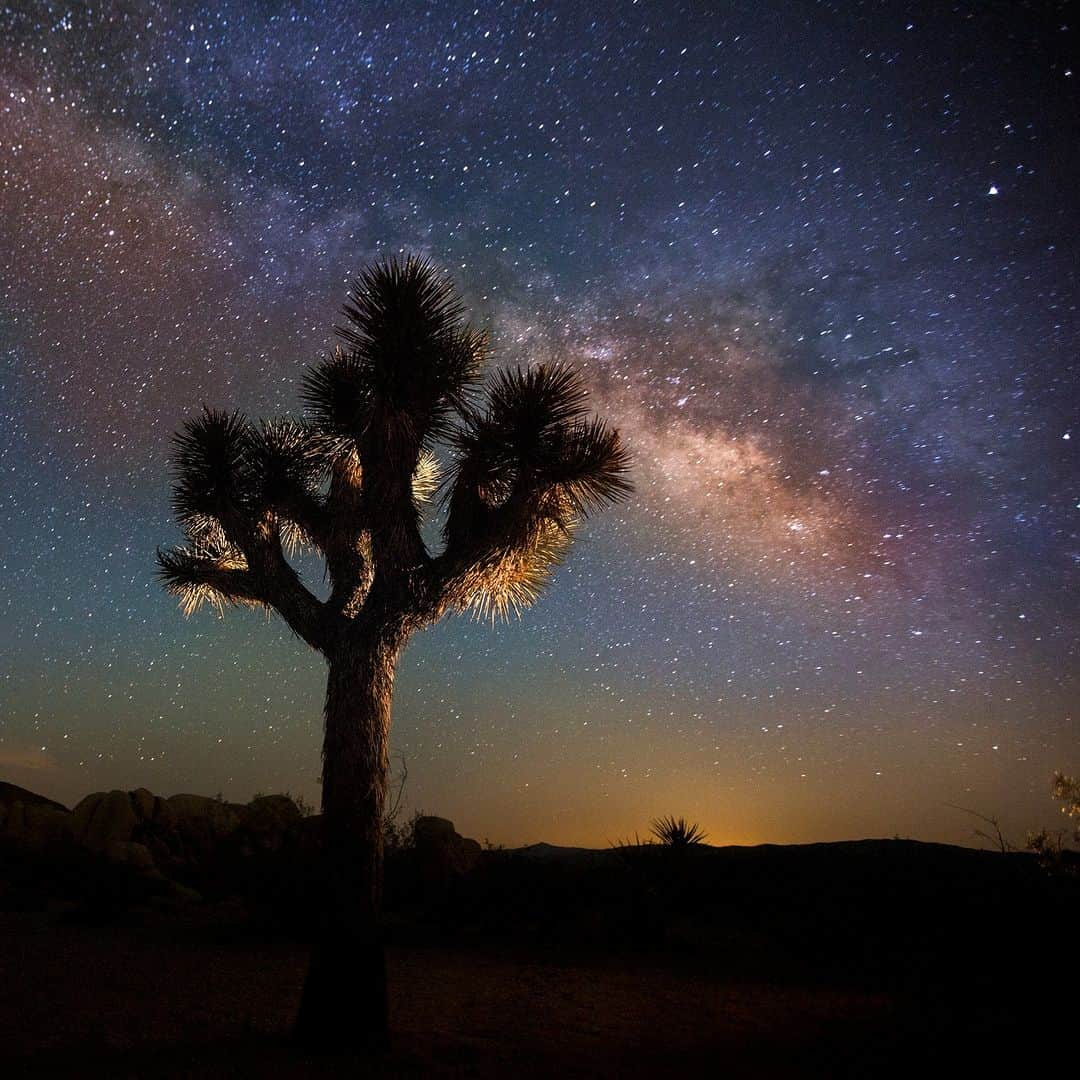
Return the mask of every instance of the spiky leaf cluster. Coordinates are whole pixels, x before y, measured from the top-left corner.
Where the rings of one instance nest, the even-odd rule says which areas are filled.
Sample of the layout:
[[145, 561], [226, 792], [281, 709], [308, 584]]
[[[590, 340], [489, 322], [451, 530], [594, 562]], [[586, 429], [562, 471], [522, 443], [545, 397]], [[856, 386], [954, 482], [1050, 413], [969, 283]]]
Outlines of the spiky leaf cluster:
[[617, 432], [600, 419], [588, 415], [587, 392], [580, 374], [565, 363], [499, 370], [491, 379], [486, 411], [472, 415], [453, 439], [461, 459], [460, 473], [470, 478], [483, 500], [491, 506], [505, 502], [516, 485], [525, 486], [545, 498], [552, 516], [568, 525], [591, 511], [624, 498], [629, 492], [628, 457]]
[[227, 605], [256, 607], [265, 606], [263, 601], [237, 586], [236, 577], [247, 569], [246, 561], [234, 548], [214, 546], [193, 546], [158, 550], [158, 576], [167, 593], [177, 598], [185, 615], [192, 614], [205, 604], [213, 605], [221, 614]]
[[313, 496], [317, 494], [319, 482], [325, 472], [327, 463], [327, 447], [309, 427], [286, 418], [260, 421], [257, 425], [249, 427], [244, 467], [249, 487], [244, 495], [254, 505], [285, 509], [298, 493]]
[[232, 507], [241, 505], [245, 499], [245, 461], [248, 449], [248, 423], [239, 411], [228, 413], [204, 407], [201, 414], [186, 421], [174, 438], [174, 472], [173, 505], [177, 518], [189, 533], [203, 534], [217, 523]]
[[509, 543], [500, 549], [495, 549], [487, 563], [483, 565], [474, 587], [470, 589], [463, 605], [480, 618], [495, 620], [517, 615], [536, 602], [557, 566], [565, 559], [573, 537], [573, 529], [548, 518], [541, 517], [534, 524], [530, 535], [522, 542]]
[[448, 435], [452, 415], [467, 408], [468, 395], [478, 379], [486, 354], [486, 336], [463, 322], [464, 307], [451, 281], [425, 259], [410, 257], [401, 262], [394, 258], [367, 268], [354, 280], [342, 311], [347, 321], [334, 329], [346, 346], [306, 375], [302, 395], [312, 420], [325, 432], [361, 443], [374, 423], [394, 423], [406, 428], [418, 443]]
[[239, 516], [254, 519], [266, 513], [274, 514], [283, 528], [303, 537], [305, 511], [317, 507], [320, 481], [327, 469], [331, 452], [325, 440], [309, 426], [287, 419], [271, 419], [252, 424], [239, 412], [227, 413], [207, 408], [201, 414], [187, 421], [174, 439], [173, 508], [188, 537], [199, 546], [229, 547], [223, 522]]
[[487, 532], [491, 537], [484, 574], [475, 575], [475, 584], [463, 591], [459, 605], [486, 616], [505, 616], [532, 604], [565, 555], [578, 521], [590, 511], [623, 498], [629, 491], [627, 456], [617, 432], [587, 413], [587, 392], [579, 374], [565, 364], [501, 370], [490, 379], [486, 406], [469, 414], [453, 439], [456, 455], [445, 532], [448, 550], [468, 541], [462, 538]]

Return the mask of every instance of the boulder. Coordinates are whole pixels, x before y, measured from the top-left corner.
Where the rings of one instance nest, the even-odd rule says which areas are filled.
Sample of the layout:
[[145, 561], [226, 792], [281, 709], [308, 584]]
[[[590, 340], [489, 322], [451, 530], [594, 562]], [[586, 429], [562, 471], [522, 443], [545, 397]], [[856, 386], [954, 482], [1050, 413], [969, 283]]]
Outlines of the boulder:
[[256, 832], [280, 832], [293, 827], [301, 820], [302, 815], [298, 807], [288, 795], [264, 795], [256, 798], [247, 805], [244, 817], [246, 826]]
[[160, 829], [170, 847], [187, 861], [197, 862], [216, 851], [224, 840], [232, 836], [242, 826], [246, 808], [242, 805], [229, 803], [209, 797], [189, 794], [178, 794], [164, 800], [159, 817]]
[[214, 832], [226, 834], [234, 830], [241, 822], [244, 806], [205, 796], [190, 794], [176, 794], [165, 800], [166, 813], [178, 828], [190, 823], [205, 824]]
[[423, 816], [416, 819], [414, 826], [414, 836], [417, 846], [447, 845], [453, 843], [453, 839], [458, 836], [453, 823], [449, 820], [434, 816]]
[[186, 861], [187, 856], [194, 853], [194, 848], [189, 852], [185, 850], [191, 844], [185, 844], [184, 836], [180, 830], [180, 818], [169, 805], [169, 799], [157, 797], [152, 818], [144, 819], [133, 838], [149, 847], [160, 864], [162, 859], [169, 861]]
[[65, 806], [29, 790], [7, 782], [0, 781], [0, 838], [35, 847], [57, 840], [69, 838], [72, 832], [72, 815]]
[[73, 812], [75, 837], [86, 846], [94, 850], [103, 851], [113, 842], [130, 842], [139, 820], [132, 800], [128, 792], [114, 790], [109, 792], [99, 792], [86, 796], [75, 808]]
[[244, 805], [193, 794], [180, 794], [164, 799], [141, 787], [129, 792], [117, 790], [88, 794], [72, 811], [34, 793], [0, 781], [0, 838], [38, 844], [57, 838], [73, 839], [90, 849], [106, 854], [113, 860], [144, 869], [196, 868], [212, 860], [227, 864], [260, 851], [278, 851], [289, 836], [299, 833], [304, 816], [290, 797], [283, 795], [261, 796]]
[[57, 811], [69, 812], [67, 807], [60, 803], [32, 791], [4, 781], [0, 781], [0, 808], [16, 802], [21, 803], [25, 806], [34, 805], [50, 808]]
[[130, 841], [111, 841], [104, 847], [104, 854], [113, 861], [129, 865], [136, 869], [150, 871], [155, 870], [155, 863], [152, 853], [144, 844]]
[[[137, 843], [148, 855], [166, 859], [202, 855], [236, 830], [243, 820], [244, 807], [197, 795], [177, 795], [165, 800], [142, 787], [130, 792], [116, 791], [95, 793], [83, 799], [73, 811], [74, 832], [77, 839], [94, 850], [104, 851], [112, 845]], [[139, 852], [134, 861], [144, 861], [143, 853]], [[125, 855], [123, 861], [133, 861]]]
[[415, 822], [414, 831], [416, 858], [422, 882], [427, 889], [442, 888], [471, 871], [478, 862], [482, 849], [477, 841], [459, 836], [450, 820], [434, 817], [420, 817]]
[[47, 800], [29, 803], [14, 801], [6, 804], [0, 803], [0, 837], [36, 847], [58, 840], [69, 839], [73, 833], [72, 814], [64, 808], [58, 808]]
[[137, 817], [141, 820], [153, 820], [155, 812], [155, 806], [158, 801], [150, 791], [144, 788], [139, 788], [129, 793]]

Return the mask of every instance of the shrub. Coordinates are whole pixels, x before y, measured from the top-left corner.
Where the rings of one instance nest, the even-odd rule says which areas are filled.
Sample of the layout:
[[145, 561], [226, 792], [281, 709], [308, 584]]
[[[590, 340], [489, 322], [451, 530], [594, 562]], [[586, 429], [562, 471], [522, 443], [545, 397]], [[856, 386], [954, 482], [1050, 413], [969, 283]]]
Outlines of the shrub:
[[1053, 776], [1052, 796], [1061, 803], [1061, 812], [1073, 822], [1076, 829], [1074, 839], [1080, 843], [1080, 781], [1059, 772]]
[[400, 851], [413, 849], [416, 845], [415, 830], [417, 821], [424, 816], [424, 811], [418, 809], [404, 822], [399, 821], [397, 816], [384, 818], [384, 846], [389, 851]]

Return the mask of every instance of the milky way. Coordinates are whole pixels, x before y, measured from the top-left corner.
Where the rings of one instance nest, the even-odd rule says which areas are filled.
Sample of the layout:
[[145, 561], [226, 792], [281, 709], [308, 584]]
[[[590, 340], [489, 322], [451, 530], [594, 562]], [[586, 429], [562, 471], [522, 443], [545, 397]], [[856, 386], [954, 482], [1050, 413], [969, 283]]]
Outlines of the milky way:
[[618, 425], [635, 451], [635, 501], [592, 522], [539, 605], [509, 627], [451, 620], [415, 641], [399, 671], [393, 742], [409, 763], [408, 799], [494, 840], [601, 843], [671, 811], [697, 817], [720, 843], [897, 834], [967, 840], [971, 826], [949, 803], [998, 814], [1015, 835], [1054, 819], [1047, 786], [1053, 767], [1080, 768], [1077, 714], [1077, 310], [1080, 129], [1067, 4], [568, 4], [171, 4], [134, 1], [90, 6], [18, 3], [0, 9], [0, 438], [3, 644], [0, 774], [65, 800], [110, 785], [229, 794], [287, 788], [316, 800], [322, 667], [278, 625], [251, 614], [183, 619], [153, 580], [153, 548], [169, 542], [168, 435], [204, 401], [260, 414], [295, 410], [302, 369], [323, 353], [350, 274], [380, 253], [422, 251], [449, 269], [503, 364], [568, 357], [587, 370], [596, 406]]

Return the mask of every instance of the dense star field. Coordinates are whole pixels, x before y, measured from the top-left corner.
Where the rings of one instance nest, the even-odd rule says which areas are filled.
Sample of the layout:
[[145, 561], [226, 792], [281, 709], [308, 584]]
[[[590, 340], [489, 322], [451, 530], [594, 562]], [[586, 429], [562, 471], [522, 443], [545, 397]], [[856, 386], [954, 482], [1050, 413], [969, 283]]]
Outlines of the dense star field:
[[154, 580], [154, 547], [179, 539], [169, 509], [169, 435], [204, 402], [262, 416], [297, 411], [301, 372], [325, 351], [351, 274], [380, 254], [419, 251], [450, 269], [501, 364], [564, 356], [586, 369], [597, 408], [616, 422], [635, 454], [636, 498], [591, 522], [540, 604], [509, 626], [453, 619], [417, 638], [400, 664], [392, 744], [408, 759], [408, 800], [494, 841], [604, 844], [669, 811], [699, 820], [714, 842], [792, 841], [877, 835], [970, 840], [973, 821], [948, 803], [999, 815], [1012, 838], [1054, 819], [1049, 773], [1078, 767], [1077, 315], [1079, 126], [1068, 4], [556, 3], [34, 3], [0, 7], [0, 644], [0, 776], [69, 802], [94, 789], [136, 786], [246, 798], [287, 788], [317, 802], [324, 664], [279, 622], [246, 612], [183, 618]]

